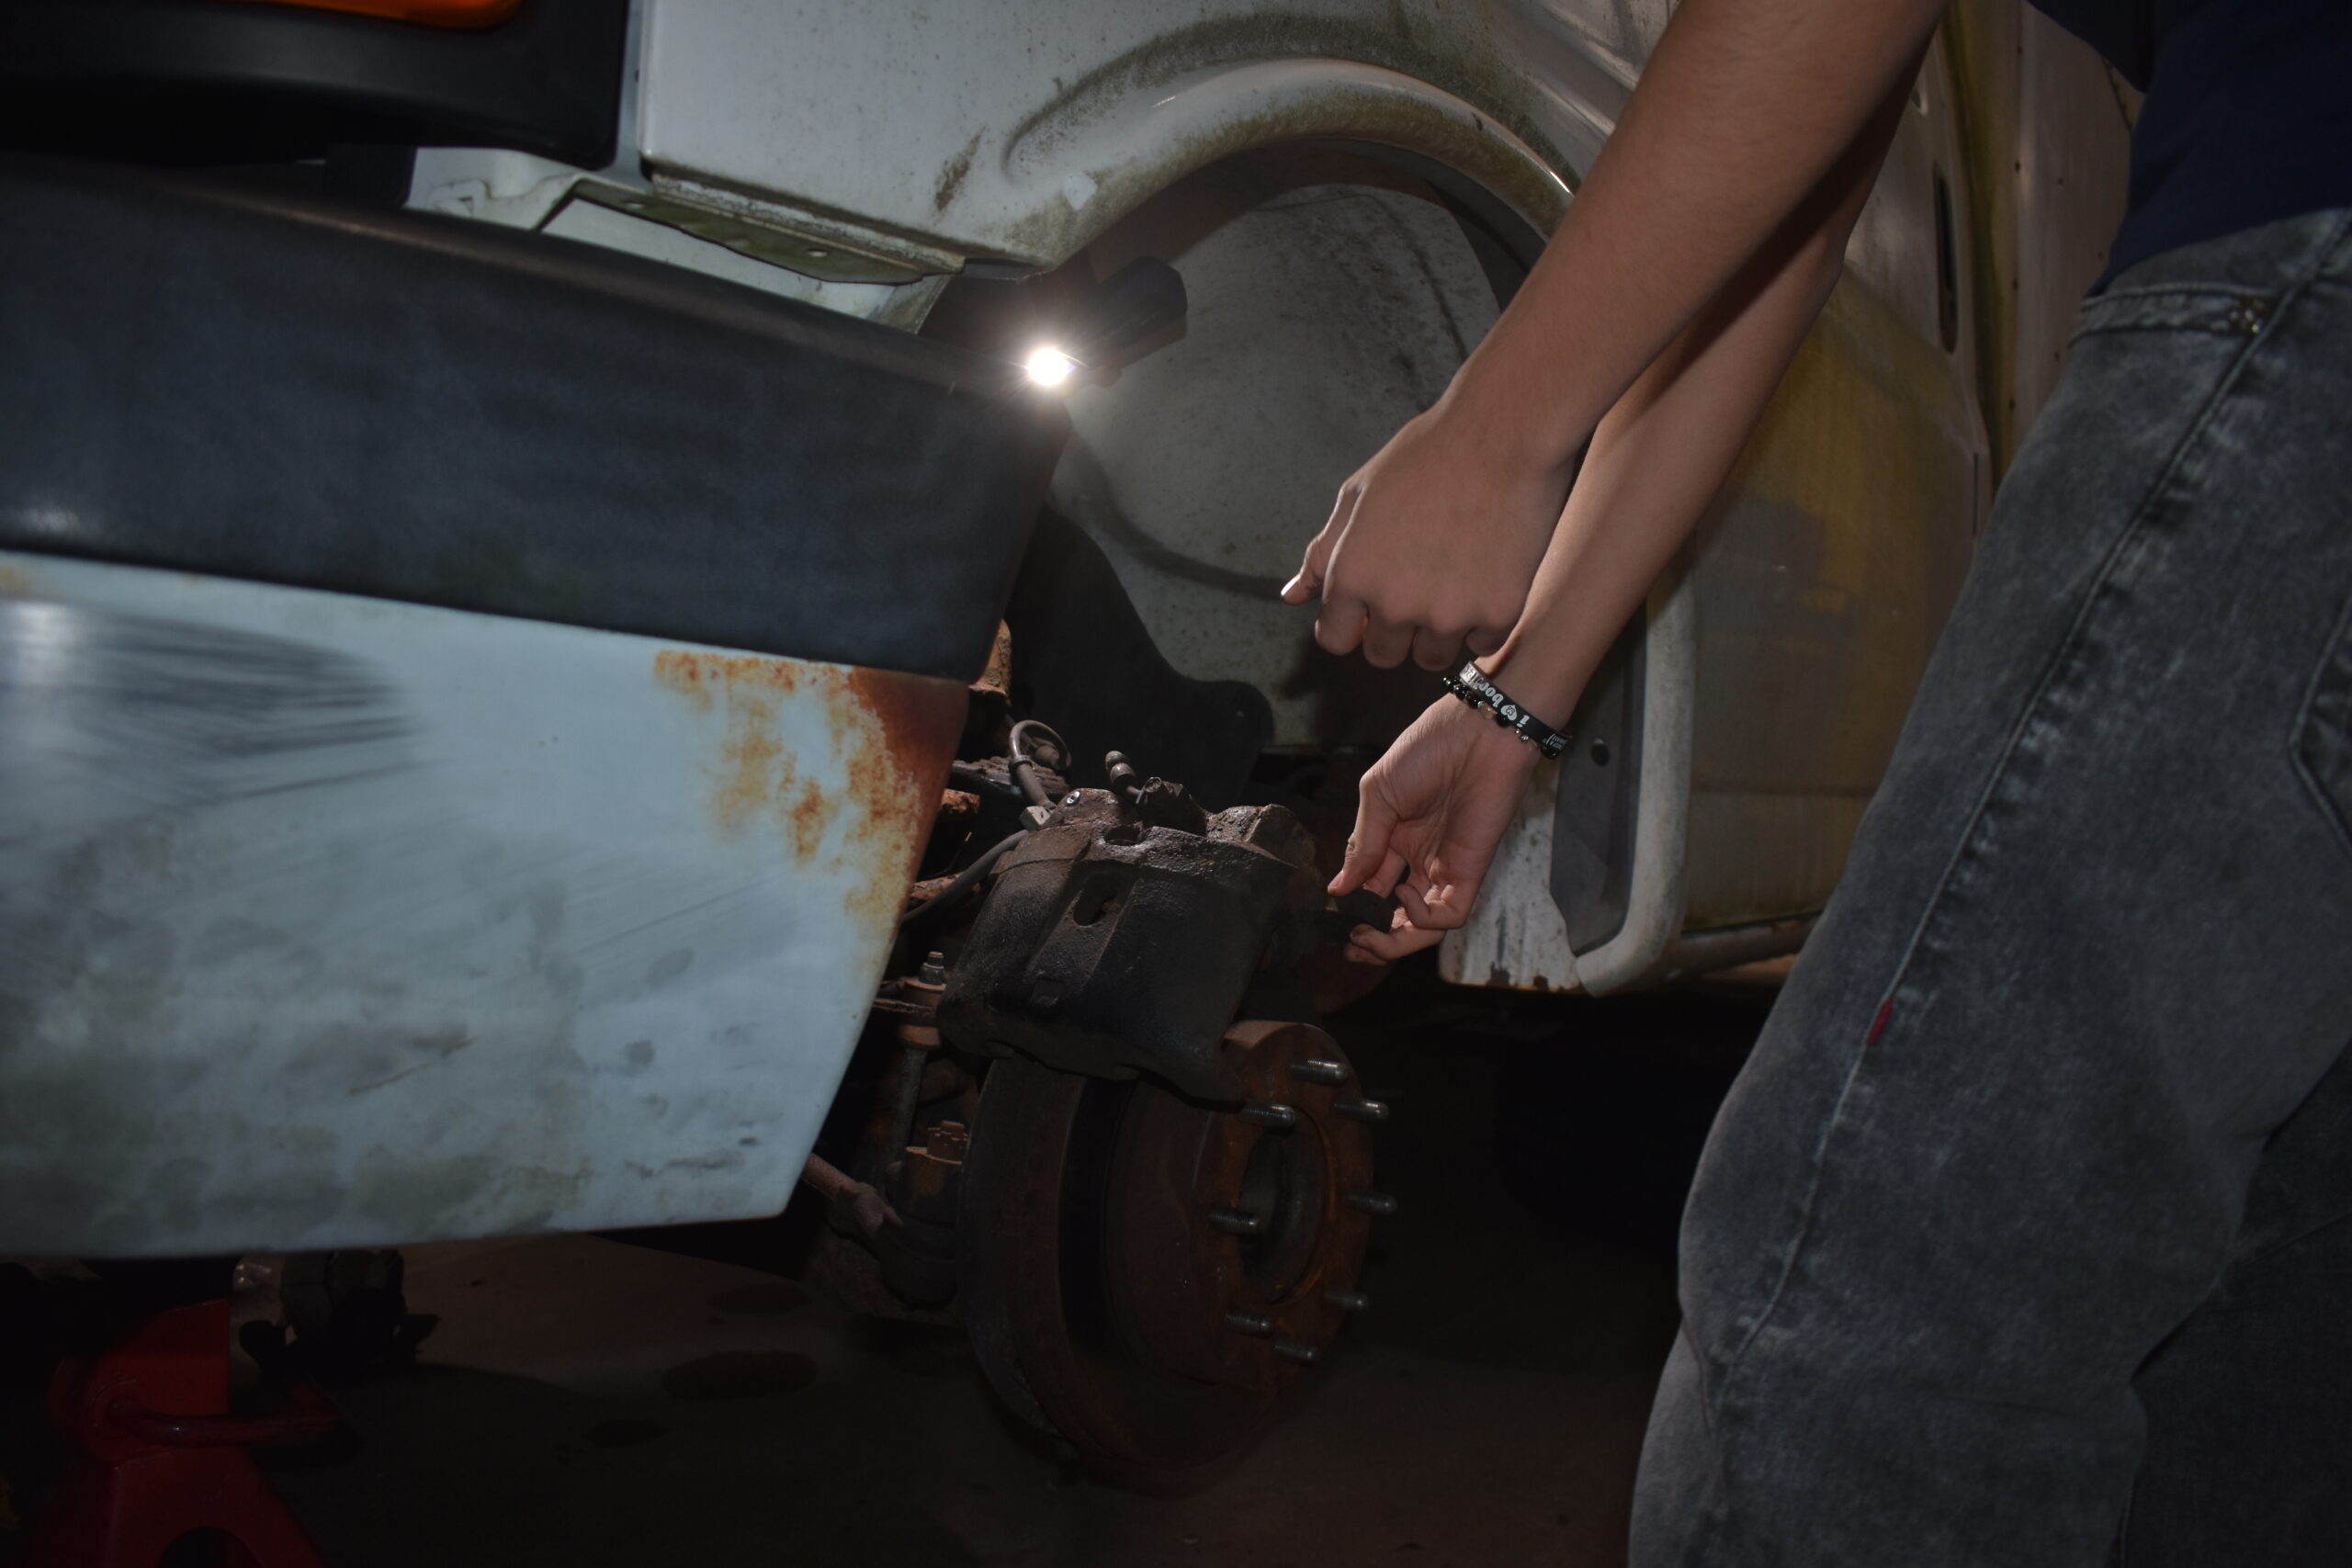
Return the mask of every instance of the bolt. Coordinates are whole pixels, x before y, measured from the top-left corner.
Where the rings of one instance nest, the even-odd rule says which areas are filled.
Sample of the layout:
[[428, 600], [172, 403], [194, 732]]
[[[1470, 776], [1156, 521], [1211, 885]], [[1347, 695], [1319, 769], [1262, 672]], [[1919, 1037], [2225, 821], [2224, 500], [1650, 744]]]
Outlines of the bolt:
[[1344, 1063], [1336, 1060], [1317, 1058], [1303, 1058], [1292, 1061], [1289, 1070], [1293, 1077], [1317, 1083], [1335, 1086], [1343, 1085], [1349, 1081], [1351, 1075]]
[[1262, 1234], [1265, 1223], [1261, 1217], [1243, 1210], [1229, 1208], [1210, 1210], [1206, 1217], [1212, 1227], [1229, 1235], [1243, 1237], [1252, 1237]]
[[1237, 1310], [1227, 1312], [1224, 1320], [1227, 1327], [1238, 1333], [1253, 1336], [1264, 1336], [1272, 1333], [1273, 1325], [1272, 1319], [1262, 1314]]
[[1371, 1215], [1384, 1217], [1395, 1214], [1397, 1210], [1397, 1201], [1391, 1194], [1366, 1190], [1348, 1194], [1346, 1200], [1350, 1206]]
[[1289, 1130], [1295, 1126], [1297, 1119], [1295, 1109], [1283, 1103], [1251, 1102], [1244, 1105], [1237, 1114], [1244, 1121], [1259, 1126], [1278, 1130]]
[[1352, 1290], [1334, 1289], [1324, 1292], [1324, 1301], [1334, 1309], [1343, 1313], [1355, 1314], [1368, 1310], [1370, 1303], [1369, 1296], [1361, 1292]]
[[1284, 1359], [1302, 1365], [1312, 1365], [1319, 1359], [1319, 1352], [1316, 1347], [1296, 1341], [1282, 1340], [1276, 1342], [1273, 1348], [1275, 1354]]
[[944, 986], [946, 975], [944, 953], [935, 950], [927, 955], [920, 968], [919, 976], [921, 983], [927, 986]]
[[1389, 1108], [1385, 1101], [1365, 1099], [1351, 1102], [1340, 1102], [1333, 1107], [1337, 1113], [1349, 1119], [1374, 1125], [1385, 1124], [1389, 1119]]
[[1080, 803], [1081, 797], [1078, 791], [1073, 791], [1065, 796], [1062, 805], [1067, 806], [1075, 806]]

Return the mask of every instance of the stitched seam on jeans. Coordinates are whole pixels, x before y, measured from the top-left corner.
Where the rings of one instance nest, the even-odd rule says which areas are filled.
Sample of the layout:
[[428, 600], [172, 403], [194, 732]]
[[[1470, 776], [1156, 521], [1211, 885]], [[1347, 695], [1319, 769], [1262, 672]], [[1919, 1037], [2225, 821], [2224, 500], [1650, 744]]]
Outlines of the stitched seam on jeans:
[[[2345, 806], [2317, 774], [2310, 755], [2311, 742], [2317, 728], [2341, 724], [2345, 716], [2322, 716], [2317, 712], [2322, 697], [2341, 679], [2348, 699], [2352, 699], [2352, 600], [2347, 600], [2309, 683], [2287, 744], [2301, 784], [2346, 852], [2352, 852], [2352, 823], [2346, 820]], [[2352, 732], [2335, 735], [2339, 745], [2352, 747]]]
[[[1912, 976], [1914, 964], [1977, 842], [1996, 794], [2059, 678], [2084, 644], [2086, 624], [2107, 598], [2116, 570], [2174, 484], [2189, 454], [2208, 434], [2263, 339], [2252, 337], [2220, 378], [2103, 558], [2077, 612], [2034, 682], [2033, 688], [1968, 815], [1963, 830], [1897, 961], [1892, 976], [1871, 1016], [1888, 1016]], [[1854, 1086], [1875, 1044], [1876, 1030], [1857, 1050], [1815, 1145], [1796, 1231], [1761, 1311], [1724, 1359], [1723, 1384], [1726, 1395], [1747, 1350], [1774, 1317], [1808, 1242], [1830, 1143], [1842, 1121]], [[2302, 293], [2309, 275], [2298, 277], [2278, 295], [2280, 318]]]

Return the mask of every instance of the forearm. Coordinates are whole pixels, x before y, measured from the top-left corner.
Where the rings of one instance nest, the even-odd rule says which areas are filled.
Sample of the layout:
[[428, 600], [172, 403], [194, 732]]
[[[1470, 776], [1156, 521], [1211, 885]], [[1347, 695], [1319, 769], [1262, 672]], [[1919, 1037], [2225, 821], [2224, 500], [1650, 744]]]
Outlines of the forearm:
[[1905, 99], [1898, 86], [1808, 200], [1633, 384], [1600, 423], [1535, 578], [1522, 615], [1501, 649], [1483, 662], [1518, 699], [1555, 727], [1564, 725], [1594, 669], [1721, 488], [1840, 274], [1844, 246], [1874, 181]]
[[1910, 75], [1946, 0], [1684, 0], [1654, 53], [1633, 100], [1545, 252], [1502, 320], [1464, 367], [1439, 407], [1501, 462], [1565, 468], [1606, 411], [1725, 288], [1853, 145], [1875, 109]]

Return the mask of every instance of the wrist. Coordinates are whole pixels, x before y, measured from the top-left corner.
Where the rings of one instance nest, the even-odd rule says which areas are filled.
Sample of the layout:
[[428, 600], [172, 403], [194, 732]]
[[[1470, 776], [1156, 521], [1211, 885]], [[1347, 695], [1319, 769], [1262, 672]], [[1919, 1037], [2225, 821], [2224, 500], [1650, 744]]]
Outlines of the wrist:
[[1549, 726], [1566, 731], [1596, 667], [1614, 638], [1592, 649], [1582, 646], [1593, 640], [1574, 634], [1578, 627], [1559, 626], [1559, 616], [1539, 616], [1529, 613], [1503, 641], [1503, 647], [1478, 658], [1477, 669]]
[[1535, 639], [1524, 638], [1518, 628], [1497, 652], [1476, 659], [1478, 668], [1495, 683], [1550, 728], [1566, 733], [1590, 671], [1575, 668], [1574, 660], [1545, 649]]
[[1561, 391], [1540, 384], [1540, 378], [1521, 374], [1499, 347], [1490, 344], [1464, 364], [1430, 412], [1435, 423], [1476, 453], [1483, 463], [1540, 479], [1563, 480], [1571, 472], [1589, 430], [1572, 434], [1577, 423]]
[[1451, 694], [1466, 707], [1477, 713], [1545, 759], [1555, 759], [1565, 753], [1572, 739], [1565, 730], [1544, 720], [1532, 708], [1498, 686], [1472, 660], [1440, 678]]

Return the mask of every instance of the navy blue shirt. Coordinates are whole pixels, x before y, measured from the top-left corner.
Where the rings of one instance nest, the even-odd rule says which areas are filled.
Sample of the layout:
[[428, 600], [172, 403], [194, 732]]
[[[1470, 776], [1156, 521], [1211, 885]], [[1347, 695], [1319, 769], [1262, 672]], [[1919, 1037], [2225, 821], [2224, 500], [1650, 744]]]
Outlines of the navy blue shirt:
[[2041, 10], [2098, 51], [2146, 99], [2132, 138], [2128, 210], [2111, 248], [2109, 276], [2166, 250], [2314, 210], [2352, 205], [2352, 0], [2034, 0]]

